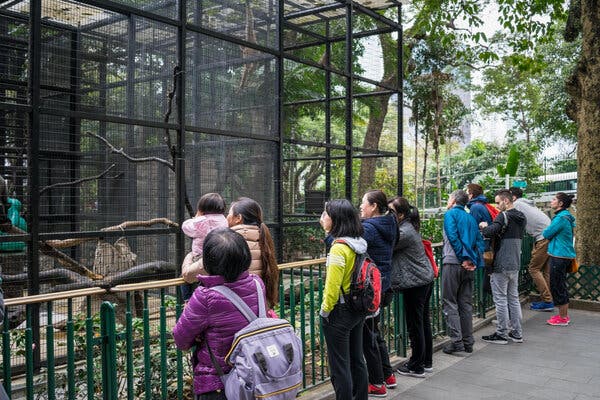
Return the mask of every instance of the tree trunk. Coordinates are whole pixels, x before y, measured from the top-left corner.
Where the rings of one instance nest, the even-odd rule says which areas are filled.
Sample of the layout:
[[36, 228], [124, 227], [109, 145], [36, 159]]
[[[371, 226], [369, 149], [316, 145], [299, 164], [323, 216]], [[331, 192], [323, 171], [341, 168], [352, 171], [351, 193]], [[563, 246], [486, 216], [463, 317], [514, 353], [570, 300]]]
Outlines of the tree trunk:
[[414, 169], [415, 173], [414, 180], [414, 204], [418, 204], [418, 114], [415, 110], [415, 140], [414, 144], [415, 156], [415, 165]]
[[582, 52], [578, 67], [567, 86], [567, 90], [573, 99], [567, 114], [578, 123], [578, 183], [577, 218], [578, 222], [577, 235], [577, 252], [580, 263], [586, 265], [600, 265], [600, 247], [597, 243], [597, 239], [600, 235], [600, 226], [597, 222], [600, 214], [600, 203], [597, 198], [600, 191], [600, 142], [599, 138], [600, 124], [600, 0], [581, 0]]
[[[390, 95], [381, 95], [370, 108], [369, 113], [369, 121], [363, 145], [363, 148], [377, 150], [379, 147], [379, 143], [386, 115], [387, 115]], [[377, 188], [372, 187], [374, 183], [377, 158], [372, 157], [368, 158], [362, 158], [357, 192], [359, 197], [368, 190]]]
[[426, 174], [428, 155], [429, 133], [425, 131], [424, 142], [423, 168], [422, 181], [422, 186], [423, 190], [422, 199], [422, 210], [424, 211], [426, 207], [426, 196], [427, 192], [426, 183]]

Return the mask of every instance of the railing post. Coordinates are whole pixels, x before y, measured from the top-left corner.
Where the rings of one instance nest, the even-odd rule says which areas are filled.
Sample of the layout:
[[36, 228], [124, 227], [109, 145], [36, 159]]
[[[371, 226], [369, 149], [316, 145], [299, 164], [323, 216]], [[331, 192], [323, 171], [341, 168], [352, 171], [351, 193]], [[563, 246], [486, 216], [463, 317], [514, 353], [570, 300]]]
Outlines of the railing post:
[[101, 343], [102, 365], [102, 378], [103, 400], [117, 400], [117, 371], [116, 338], [115, 315], [114, 306], [109, 302], [104, 301], [101, 306]]

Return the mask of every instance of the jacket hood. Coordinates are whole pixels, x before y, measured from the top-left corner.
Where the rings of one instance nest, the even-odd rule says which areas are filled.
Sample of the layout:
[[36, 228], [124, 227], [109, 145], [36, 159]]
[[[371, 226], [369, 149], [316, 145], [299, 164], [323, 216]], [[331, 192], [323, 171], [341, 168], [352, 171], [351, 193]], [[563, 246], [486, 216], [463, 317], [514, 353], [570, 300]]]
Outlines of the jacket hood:
[[469, 206], [476, 202], [488, 203], [488, 200], [486, 196], [482, 194], [470, 200], [468, 203]]
[[366, 252], [367, 250], [367, 242], [361, 237], [339, 237], [341, 238], [336, 238], [336, 240], [343, 240], [354, 252], [358, 254], [362, 254]]
[[530, 199], [522, 198], [517, 198], [519, 199], [515, 200], [515, 203], [519, 202], [522, 203], [532, 206], [534, 206], [534, 201]]
[[391, 240], [395, 237], [397, 229], [397, 225], [396, 218], [393, 214], [389, 213], [384, 215], [370, 218], [363, 220], [363, 224], [368, 224], [374, 227], [378, 231], [381, 236], [387, 240]]
[[511, 220], [520, 225], [525, 224], [526, 218], [526, 216], [520, 211], [514, 208], [510, 209], [511, 210], [506, 211], [507, 217]]
[[556, 217], [561, 216], [559, 217], [563, 217], [567, 219], [572, 223], [574, 223], [575, 219], [575, 217], [567, 210], [562, 210], [556, 214]]

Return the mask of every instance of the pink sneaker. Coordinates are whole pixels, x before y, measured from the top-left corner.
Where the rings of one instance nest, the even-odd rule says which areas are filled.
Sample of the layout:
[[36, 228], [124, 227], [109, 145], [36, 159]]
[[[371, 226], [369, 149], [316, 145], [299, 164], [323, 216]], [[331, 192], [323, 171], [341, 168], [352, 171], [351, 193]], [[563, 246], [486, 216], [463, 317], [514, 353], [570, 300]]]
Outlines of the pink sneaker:
[[546, 321], [548, 325], [559, 326], [565, 326], [569, 325], [570, 319], [568, 316], [564, 318], [559, 315], [555, 315]]

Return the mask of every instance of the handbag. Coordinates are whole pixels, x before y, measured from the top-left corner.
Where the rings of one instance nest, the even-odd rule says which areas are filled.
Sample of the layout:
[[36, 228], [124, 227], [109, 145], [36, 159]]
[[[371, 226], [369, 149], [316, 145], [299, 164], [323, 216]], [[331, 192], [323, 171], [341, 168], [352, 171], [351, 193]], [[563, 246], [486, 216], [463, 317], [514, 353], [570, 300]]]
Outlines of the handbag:
[[567, 273], [574, 273], [578, 272], [579, 266], [579, 265], [576, 258], [573, 258], [571, 261], [570, 265], [567, 268]]

